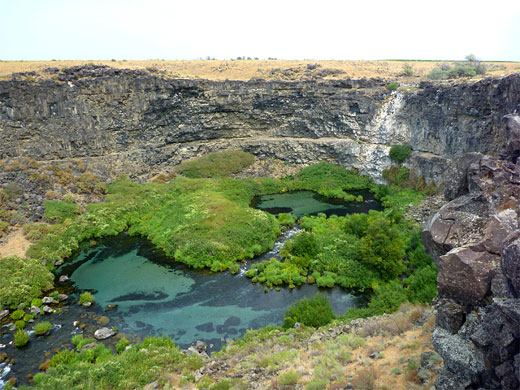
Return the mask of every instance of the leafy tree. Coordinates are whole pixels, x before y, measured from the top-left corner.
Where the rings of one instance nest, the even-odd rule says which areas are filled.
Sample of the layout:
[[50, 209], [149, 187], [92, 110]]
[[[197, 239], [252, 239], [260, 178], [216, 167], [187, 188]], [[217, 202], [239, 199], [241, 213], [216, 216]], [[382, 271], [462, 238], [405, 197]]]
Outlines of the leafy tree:
[[405, 161], [411, 154], [412, 153], [412, 149], [410, 145], [393, 145], [390, 149], [389, 155], [392, 161], [394, 161], [398, 163], [401, 163]]

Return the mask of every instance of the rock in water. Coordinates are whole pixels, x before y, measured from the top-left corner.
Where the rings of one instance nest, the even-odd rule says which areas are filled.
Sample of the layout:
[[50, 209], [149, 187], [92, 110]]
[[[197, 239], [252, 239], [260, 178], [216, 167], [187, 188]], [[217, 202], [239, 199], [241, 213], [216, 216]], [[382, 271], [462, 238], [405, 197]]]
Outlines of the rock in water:
[[117, 333], [116, 332], [109, 328], [105, 327], [95, 331], [94, 336], [97, 340], [103, 340], [113, 336]]

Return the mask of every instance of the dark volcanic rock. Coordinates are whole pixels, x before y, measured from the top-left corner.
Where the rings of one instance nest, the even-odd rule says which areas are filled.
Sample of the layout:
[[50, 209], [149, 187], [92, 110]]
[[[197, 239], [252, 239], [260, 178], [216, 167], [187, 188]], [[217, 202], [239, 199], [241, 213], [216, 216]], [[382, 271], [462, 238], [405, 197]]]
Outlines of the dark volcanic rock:
[[321, 160], [332, 161], [378, 179], [383, 169], [389, 168], [388, 145], [410, 143], [414, 151], [409, 165], [429, 181], [442, 182], [449, 160], [466, 152], [475, 151], [496, 154], [506, 148], [506, 132], [503, 128], [503, 117], [520, 103], [520, 75], [453, 85], [437, 85], [425, 83], [418, 92], [405, 95], [398, 91], [391, 93], [385, 88], [386, 82], [380, 79], [303, 81], [295, 82], [255, 80], [218, 82], [203, 80], [167, 79], [141, 70], [113, 69], [105, 66], [90, 65], [64, 69], [55, 75], [57, 80], [30, 81], [20, 76], [8, 81], [0, 81], [0, 130], [2, 134], [0, 158], [31, 157], [39, 161], [81, 159], [96, 171], [108, 171], [116, 175], [123, 173], [136, 177], [177, 164], [184, 159], [224, 149], [242, 149], [261, 157], [273, 157], [300, 164], [306, 164]]
[[[445, 362], [445, 371], [437, 378], [436, 390], [484, 388], [489, 389], [517, 389], [519, 384], [517, 355], [520, 350], [520, 233], [519, 225], [520, 207], [520, 166], [513, 163], [514, 159], [510, 153], [508, 159], [501, 160], [487, 156], [474, 155], [462, 160], [460, 172], [466, 172], [467, 187], [459, 186], [452, 194], [464, 194], [444, 206], [425, 226], [422, 236], [426, 249], [434, 258], [439, 270], [438, 281], [437, 319], [433, 339], [434, 346]], [[462, 183], [459, 177], [455, 182]], [[474, 161], [468, 166], [468, 160]]]

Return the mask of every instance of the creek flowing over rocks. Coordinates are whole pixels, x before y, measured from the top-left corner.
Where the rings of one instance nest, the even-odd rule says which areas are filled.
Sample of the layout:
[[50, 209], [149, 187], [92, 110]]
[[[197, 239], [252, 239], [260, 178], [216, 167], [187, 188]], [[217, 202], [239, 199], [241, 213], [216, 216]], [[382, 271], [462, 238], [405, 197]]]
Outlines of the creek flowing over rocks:
[[440, 209], [430, 220], [423, 231], [423, 241], [428, 252], [434, 259], [439, 271], [436, 327], [433, 334], [433, 344], [445, 363], [445, 371], [437, 378], [436, 390], [483, 389], [518, 389], [520, 385], [520, 166], [517, 159], [520, 148], [520, 116], [506, 116], [506, 127], [510, 141], [500, 159], [473, 153], [461, 159], [449, 185], [448, 197], [458, 196]]

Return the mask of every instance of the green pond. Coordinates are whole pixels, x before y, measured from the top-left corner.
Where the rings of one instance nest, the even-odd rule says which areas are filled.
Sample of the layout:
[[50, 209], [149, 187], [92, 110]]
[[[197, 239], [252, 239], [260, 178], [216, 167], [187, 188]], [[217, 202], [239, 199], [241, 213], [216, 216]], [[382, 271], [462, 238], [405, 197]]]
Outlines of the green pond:
[[345, 202], [340, 199], [329, 198], [310, 191], [299, 191], [293, 192], [278, 194], [260, 196], [255, 198], [252, 203], [253, 207], [275, 214], [284, 213], [291, 213], [299, 217], [306, 215], [316, 215], [321, 212], [328, 216], [333, 215], [343, 216], [348, 214], [357, 213], [365, 213], [372, 209], [381, 210], [380, 204], [369, 191], [360, 191], [352, 192], [353, 195], [362, 195], [364, 202]]

